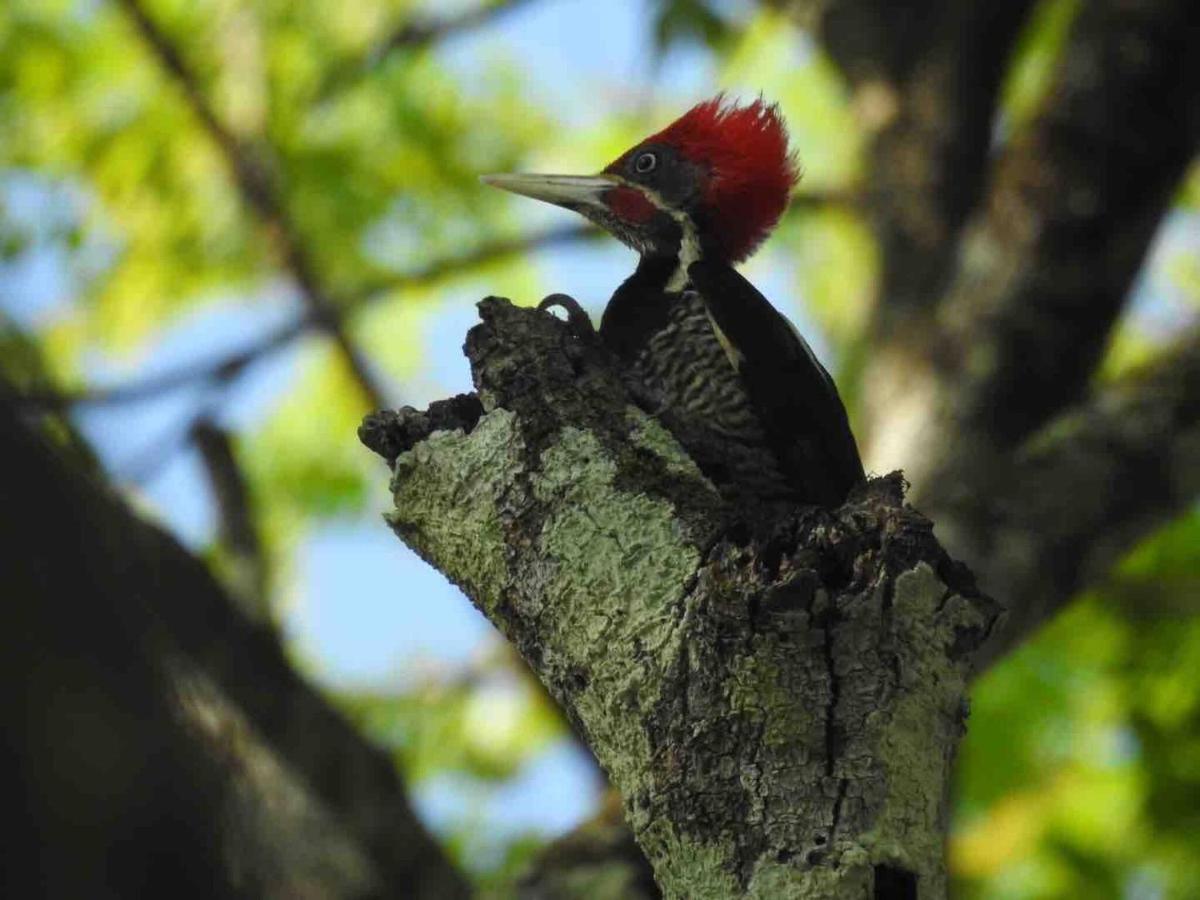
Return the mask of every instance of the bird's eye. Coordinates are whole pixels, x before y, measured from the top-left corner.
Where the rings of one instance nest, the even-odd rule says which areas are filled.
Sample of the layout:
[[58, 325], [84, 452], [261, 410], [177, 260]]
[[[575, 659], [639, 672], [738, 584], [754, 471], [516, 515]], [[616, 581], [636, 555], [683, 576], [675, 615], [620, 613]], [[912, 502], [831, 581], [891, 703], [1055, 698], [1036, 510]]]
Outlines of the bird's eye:
[[634, 164], [635, 171], [640, 174], [644, 174], [652, 171], [658, 166], [658, 155], [652, 152], [644, 152], [636, 157]]

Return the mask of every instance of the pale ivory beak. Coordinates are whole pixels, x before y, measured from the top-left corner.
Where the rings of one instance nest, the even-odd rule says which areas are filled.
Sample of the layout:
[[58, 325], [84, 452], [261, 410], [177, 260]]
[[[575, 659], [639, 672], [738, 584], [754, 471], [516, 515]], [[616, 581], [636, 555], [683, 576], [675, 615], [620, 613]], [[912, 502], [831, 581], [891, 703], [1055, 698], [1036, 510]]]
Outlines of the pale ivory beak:
[[615, 176], [605, 175], [583, 176], [563, 175], [525, 174], [514, 173], [479, 176], [482, 182], [507, 191], [574, 210], [584, 207], [604, 207], [603, 196], [606, 192], [619, 185], [620, 181]]

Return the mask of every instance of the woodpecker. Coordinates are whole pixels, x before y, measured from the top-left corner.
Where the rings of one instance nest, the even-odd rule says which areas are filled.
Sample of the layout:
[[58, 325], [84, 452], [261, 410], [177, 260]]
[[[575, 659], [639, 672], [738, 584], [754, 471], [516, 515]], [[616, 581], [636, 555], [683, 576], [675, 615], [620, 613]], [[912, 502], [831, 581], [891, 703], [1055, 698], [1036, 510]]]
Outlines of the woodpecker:
[[[723, 493], [738, 498], [837, 506], [865, 474], [836, 384], [798, 331], [733, 266], [750, 256], [778, 223], [799, 175], [779, 108], [760, 99], [741, 106], [719, 95], [690, 109], [670, 125], [635, 145], [595, 176], [518, 174], [483, 176], [484, 183], [581, 213], [640, 254], [637, 270], [617, 289], [602, 315], [599, 339], [624, 363], [639, 402], [658, 417]], [[543, 307], [564, 306], [574, 326], [591, 323], [572, 299], [560, 294], [543, 300]]]

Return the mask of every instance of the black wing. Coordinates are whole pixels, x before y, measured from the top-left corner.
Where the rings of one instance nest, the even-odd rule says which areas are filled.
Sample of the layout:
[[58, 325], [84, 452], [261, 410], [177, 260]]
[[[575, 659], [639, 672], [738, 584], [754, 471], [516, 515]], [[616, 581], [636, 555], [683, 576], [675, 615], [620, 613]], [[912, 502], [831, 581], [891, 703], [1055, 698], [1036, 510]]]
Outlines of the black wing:
[[839, 505], [852, 487], [866, 478], [844, 406], [832, 379], [792, 324], [749, 282], [728, 264], [701, 260], [689, 266], [689, 278], [704, 301], [743, 380], [779, 460], [787, 473], [813, 502], [829, 506]]

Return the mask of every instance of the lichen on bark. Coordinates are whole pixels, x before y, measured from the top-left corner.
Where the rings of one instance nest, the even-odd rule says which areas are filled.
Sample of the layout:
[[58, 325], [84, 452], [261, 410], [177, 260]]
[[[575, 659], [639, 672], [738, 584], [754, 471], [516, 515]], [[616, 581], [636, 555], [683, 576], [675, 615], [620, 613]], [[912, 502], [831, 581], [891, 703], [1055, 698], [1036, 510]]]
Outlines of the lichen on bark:
[[364, 440], [394, 461], [392, 526], [405, 541], [459, 584], [528, 661], [587, 741], [623, 798], [626, 818], [667, 897], [941, 897], [946, 891], [942, 854], [950, 764], [963, 727], [971, 655], [992, 627], [997, 610], [936, 544], [930, 523], [903, 503], [903, 481], [897, 474], [865, 484], [841, 509], [731, 510], [670, 435], [630, 401], [618, 368], [603, 349], [550, 316], [491, 298], [480, 305], [482, 320], [466, 340], [479, 400], [376, 416], [363, 426]]

